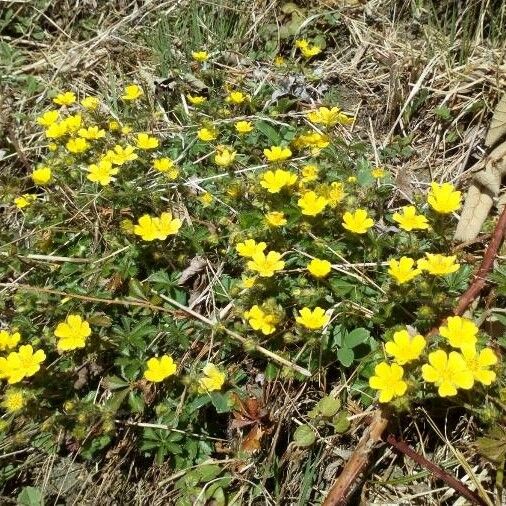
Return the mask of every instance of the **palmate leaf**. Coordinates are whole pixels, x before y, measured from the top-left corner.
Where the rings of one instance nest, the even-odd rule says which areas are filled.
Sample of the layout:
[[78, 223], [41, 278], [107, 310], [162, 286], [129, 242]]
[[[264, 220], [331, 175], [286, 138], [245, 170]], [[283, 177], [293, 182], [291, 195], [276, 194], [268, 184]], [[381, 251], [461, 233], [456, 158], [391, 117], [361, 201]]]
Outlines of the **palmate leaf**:
[[487, 436], [478, 438], [476, 442], [478, 449], [481, 455], [492, 462], [497, 465], [503, 465], [504, 461], [506, 458], [506, 429], [500, 426], [496, 426], [491, 429]]

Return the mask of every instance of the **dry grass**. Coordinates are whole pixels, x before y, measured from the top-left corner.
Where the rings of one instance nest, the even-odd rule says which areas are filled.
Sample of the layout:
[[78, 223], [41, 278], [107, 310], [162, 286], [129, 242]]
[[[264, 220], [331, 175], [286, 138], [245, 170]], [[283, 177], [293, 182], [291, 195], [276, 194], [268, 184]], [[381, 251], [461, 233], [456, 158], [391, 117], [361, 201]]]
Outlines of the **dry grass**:
[[[338, 42], [321, 62], [321, 82], [339, 98], [343, 108], [358, 113], [354, 134], [371, 143], [375, 150], [392, 149], [391, 168], [396, 174], [400, 194], [407, 199], [431, 179], [449, 180], [464, 186], [474, 164], [481, 159], [483, 138], [493, 106], [505, 87], [506, 66], [503, 41], [486, 36], [485, 16], [480, 17], [464, 62], [460, 62], [465, 12], [455, 22], [455, 30], [431, 24], [429, 2], [399, 1], [372, 0], [367, 2], [325, 0], [320, 9], [336, 9], [342, 18], [337, 28], [327, 30], [327, 40]], [[24, 35], [4, 27], [0, 40], [21, 56], [14, 68], [4, 59], [0, 109], [4, 171], [21, 177], [38, 158], [37, 137], [29, 120], [38, 114], [46, 91], [71, 84], [74, 89], [111, 94], [113, 80], [130, 74], [154, 86], [154, 78], [160, 75], [145, 33], [167, 20], [175, 19], [191, 2], [187, 0], [101, 1], [60, 0], [42, 9], [45, 2], [1, 2], [31, 22]], [[289, 445], [289, 432], [302, 420], [314, 400], [333, 388], [326, 384], [298, 387], [295, 383], [279, 381], [263, 394], [271, 418], [271, 447], [265, 451], [265, 461], [244, 465], [231, 458], [228, 465], [236, 474], [238, 503], [248, 504], [253, 482], [260, 494], [253, 504], [311, 504], [328, 488], [362, 433], [366, 413], [356, 404], [349, 404], [353, 430], [345, 437], [334, 436], [321, 442], [319, 451], [295, 449]], [[20, 477], [51, 491], [52, 497], [64, 496], [67, 504], [170, 504], [173, 499], [173, 484], [177, 477], [169, 467], [145, 468], [145, 463], [129, 459], [132, 444], [127, 427], [120, 443], [108, 456], [101, 469], [92, 470], [78, 463], [77, 455], [65, 458], [40, 455], [27, 443], [25, 475]], [[489, 490], [494, 477], [470, 447], [476, 428], [472, 419], [465, 417], [456, 423], [443, 414], [435, 421], [421, 410], [407, 420], [400, 433], [432, 461], [476, 487], [476, 481]], [[448, 488], [390, 450], [380, 450], [360, 498], [367, 504], [464, 504]], [[235, 7], [246, 22], [239, 53], [255, 49], [264, 19], [283, 19], [276, 1], [257, 1]], [[276, 86], [286, 78], [277, 71], [240, 57], [225, 67], [230, 79], [259, 76]], [[394, 149], [396, 138], [411, 136], [409, 157]], [[35, 76], [40, 86], [34, 93], [27, 93], [26, 76]], [[279, 466], [267, 480], [266, 470], [274, 467], [274, 453], [280, 455]], [[37, 26], [47, 34], [42, 41], [34, 38]], [[180, 127], [165, 123], [160, 126], [166, 131]], [[176, 37], [166, 43], [179, 51]], [[275, 482], [280, 485], [276, 498], [272, 495]], [[436, 113], [438, 109], [448, 115], [444, 120]]]

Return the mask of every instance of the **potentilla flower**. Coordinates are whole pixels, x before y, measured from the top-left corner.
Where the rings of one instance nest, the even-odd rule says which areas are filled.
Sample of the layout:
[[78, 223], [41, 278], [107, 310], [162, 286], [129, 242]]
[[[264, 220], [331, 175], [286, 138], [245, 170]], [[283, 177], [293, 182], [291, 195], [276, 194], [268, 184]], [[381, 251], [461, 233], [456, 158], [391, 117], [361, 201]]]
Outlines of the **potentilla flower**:
[[225, 98], [226, 102], [238, 105], [241, 104], [246, 101], [249, 97], [248, 95], [240, 91], [233, 91], [228, 94], [229, 95]]
[[204, 376], [199, 379], [199, 387], [198, 389], [199, 393], [206, 393], [212, 391], [217, 391], [221, 390], [226, 379], [226, 374], [220, 371], [217, 366], [209, 362], [203, 369]]
[[108, 129], [111, 131], [116, 131], [120, 129], [120, 125], [118, 121], [114, 120], [110, 120], [108, 123]]
[[31, 177], [33, 181], [36, 185], [43, 186], [47, 184], [51, 181], [52, 177], [52, 172], [51, 168], [47, 167], [41, 167], [36, 169], [32, 172]]
[[60, 121], [62, 122], [56, 122], [52, 124], [45, 130], [45, 134], [47, 138], [54, 139], [62, 137], [67, 134], [67, 127], [65, 121]]
[[302, 197], [298, 199], [297, 203], [300, 208], [303, 215], [310, 216], [315, 216], [319, 214], [324, 210], [328, 203], [328, 201], [324, 196], [319, 196], [313, 191], [306, 191]]
[[446, 338], [451, 346], [455, 348], [474, 347], [477, 341], [478, 328], [472, 320], [458, 316], [453, 316], [448, 318], [445, 325], [439, 327], [439, 331], [440, 335]]
[[100, 104], [100, 102], [98, 98], [90, 96], [91, 97], [86, 97], [81, 101], [81, 105], [86, 109], [90, 110], [94, 110], [97, 109]]
[[369, 385], [371, 388], [379, 391], [379, 402], [382, 403], [390, 402], [393, 398], [403, 396], [407, 389], [407, 383], [403, 380], [404, 370], [400, 365], [394, 363], [390, 365], [384, 361], [375, 366], [375, 374], [369, 378]]
[[283, 212], [279, 212], [274, 211], [270, 212], [265, 215], [265, 219], [268, 225], [272, 227], [279, 227], [283, 226], [287, 224], [287, 221]]
[[216, 139], [218, 134], [217, 130], [213, 128], [204, 127], [200, 129], [199, 129], [197, 133], [197, 136], [201, 141], [208, 142], [212, 141]]
[[355, 176], [349, 176], [347, 179], [347, 181], [348, 183], [353, 184], [357, 182], [357, 177]]
[[389, 267], [388, 274], [393, 277], [398, 284], [402, 284], [406, 283], [410, 281], [420, 274], [421, 274], [422, 270], [415, 267], [415, 260], [411, 258], [403, 256], [399, 260], [393, 259], [388, 262]]
[[303, 326], [308, 329], [313, 330], [319, 329], [327, 325], [330, 320], [329, 316], [325, 314], [325, 310], [320, 307], [315, 307], [312, 311], [309, 307], [304, 307], [299, 311], [299, 315], [295, 319], [297, 323]]
[[27, 399], [23, 391], [18, 389], [10, 388], [5, 391], [1, 405], [8, 413], [16, 413], [22, 410], [26, 405]]
[[302, 176], [301, 181], [305, 183], [314, 181], [318, 179], [318, 174], [319, 170], [317, 166], [315, 165], [304, 165], [306, 166], [302, 167], [301, 174]]
[[123, 135], [127, 135], [131, 133], [133, 130], [133, 128], [132, 127], [128, 125], [125, 125], [121, 127], [121, 132]]
[[186, 97], [191, 104], [195, 106], [197, 106], [201, 105], [206, 102], [207, 98], [208, 97], [197, 95], [193, 95], [187, 94]]
[[98, 183], [103, 186], [109, 185], [113, 181], [116, 179], [113, 176], [119, 172], [119, 169], [112, 166], [112, 163], [106, 160], [100, 160], [97, 164], [93, 164], [89, 165], [87, 169], [89, 173], [86, 177], [90, 181]]
[[338, 107], [334, 107], [330, 108], [326, 107], [320, 107], [313, 111], [308, 112], [307, 116], [309, 120], [313, 123], [320, 124], [330, 127], [335, 125], [338, 123], [340, 110]]
[[426, 345], [426, 341], [423, 336], [418, 334], [411, 337], [407, 330], [401, 330], [394, 333], [392, 341], [388, 341], [385, 345], [385, 349], [386, 353], [394, 357], [395, 362], [400, 365], [403, 365], [419, 358]]
[[234, 125], [236, 132], [240, 134], [245, 134], [249, 133], [253, 130], [253, 126], [251, 122], [249, 121], [239, 121], [234, 124]]
[[81, 137], [90, 140], [96, 140], [105, 137], [106, 132], [104, 131], [106, 130], [101, 129], [97, 126], [90, 126], [87, 128], [83, 128], [79, 129], [78, 134]]
[[173, 218], [171, 212], [163, 212], [158, 219], [158, 240], [164, 240], [170, 235], [176, 235], [182, 225], [181, 220], [177, 218]]
[[78, 132], [78, 131], [81, 127], [83, 124], [82, 115], [80, 114], [74, 114], [76, 115], [71, 115], [64, 119], [61, 123], [63, 123], [66, 127], [67, 132], [74, 133]]
[[291, 186], [295, 184], [297, 180], [297, 175], [282, 169], [278, 169], [274, 171], [270, 170], [262, 174], [260, 182], [260, 185], [264, 188], [270, 193], [276, 193], [280, 192], [283, 188]]
[[361, 234], [365, 234], [374, 224], [373, 220], [369, 217], [367, 211], [363, 209], [357, 209], [354, 213], [348, 212], [344, 213], [343, 218], [342, 226], [347, 230], [354, 233]]
[[447, 214], [458, 210], [461, 205], [461, 192], [455, 190], [455, 187], [450, 183], [446, 183], [440, 184], [433, 182], [430, 189], [427, 200], [430, 206], [438, 213]]
[[205, 192], [198, 197], [200, 201], [203, 205], [205, 207], [209, 206], [212, 202], [213, 202], [214, 198], [212, 194], [208, 192]]
[[324, 194], [329, 202], [330, 207], [335, 207], [341, 202], [342, 202], [345, 196], [344, 187], [342, 183], [338, 182], [332, 182], [329, 187], [324, 188]]
[[473, 373], [467, 365], [462, 355], [456, 352], [450, 352], [448, 356], [443, 350], [438, 350], [429, 354], [428, 359], [430, 363], [422, 365], [422, 375], [424, 380], [434, 384], [438, 389], [439, 396], [444, 397], [453, 396], [457, 394], [457, 389], [468, 389], [472, 388], [474, 381]]
[[165, 212], [159, 217], [152, 217], [146, 214], [142, 216], [138, 219], [138, 223], [134, 227], [134, 233], [140, 236], [144, 241], [165, 240], [168, 236], [177, 234], [182, 224], [181, 220], [172, 217], [172, 213]]
[[0, 374], [6, 374], [7, 380], [9, 384], [14, 384], [19, 382], [26, 377], [31, 377], [39, 371], [41, 363], [45, 360], [46, 356], [43, 350], [34, 351], [31, 345], [23, 345], [25, 346], [20, 346], [17, 352], [12, 352], [4, 359], [0, 365]]
[[223, 167], [227, 167], [233, 163], [236, 157], [237, 153], [233, 150], [226, 148], [218, 149], [214, 157], [214, 161], [218, 166]]
[[264, 148], [263, 152], [266, 158], [270, 162], [280, 162], [288, 159], [292, 156], [292, 152], [288, 147], [278, 146], [271, 146], [271, 148]]
[[60, 322], [55, 329], [54, 334], [58, 339], [57, 347], [58, 351], [69, 351], [85, 347], [87, 338], [91, 335], [91, 329], [89, 323], [79, 315], [73, 314], [69, 314], [64, 322]]
[[36, 120], [38, 124], [44, 127], [48, 127], [52, 125], [58, 121], [59, 117], [59, 111], [55, 110], [50, 110], [41, 115], [41, 116], [37, 117], [37, 120]]
[[196, 51], [192, 52], [192, 57], [195, 61], [202, 62], [207, 61], [209, 57], [209, 53], [203, 50], [199, 50], [201, 51]]
[[295, 42], [296, 46], [300, 51], [304, 58], [308, 59], [319, 54], [322, 50], [320, 47], [314, 44], [310, 44], [306, 39], [300, 39]]
[[374, 178], [379, 179], [381, 179], [385, 177], [386, 176], [386, 172], [384, 168], [379, 167], [375, 167], [371, 172], [371, 174]]
[[19, 332], [15, 332], [11, 333], [6, 330], [0, 330], [0, 351], [5, 351], [16, 347], [20, 340], [21, 336]]
[[269, 335], [275, 332], [276, 328], [275, 326], [278, 320], [276, 316], [271, 314], [266, 313], [262, 308], [255, 304], [250, 310], [244, 312], [244, 317], [252, 328], [257, 331], [261, 331], [265, 335]]
[[158, 171], [161, 172], [167, 172], [173, 169], [174, 167], [174, 161], [169, 158], [165, 157], [161, 158], [158, 158], [153, 160], [153, 168]]
[[299, 135], [292, 143], [295, 148], [300, 150], [308, 147], [319, 150], [328, 147], [330, 143], [329, 138], [325, 135], [321, 134], [317, 132], [310, 132], [303, 134]]
[[473, 374], [474, 380], [479, 382], [488, 387], [496, 378], [496, 373], [490, 370], [489, 368], [497, 363], [498, 359], [492, 349], [488, 348], [484, 348], [478, 353], [474, 345], [462, 346], [462, 354], [468, 368], [471, 372]]
[[84, 152], [88, 149], [89, 149], [89, 144], [87, 140], [83, 138], [79, 137], [75, 138], [72, 138], [67, 141], [66, 146], [67, 150], [72, 153], [76, 154]]
[[323, 278], [327, 276], [331, 271], [332, 265], [329, 261], [316, 258], [310, 261], [307, 266], [308, 271], [316, 278]]
[[177, 365], [176, 364], [171, 356], [165, 354], [160, 357], [154, 357], [147, 360], [146, 365], [146, 369], [143, 376], [147, 380], [153, 382], [160, 382], [173, 375], [174, 375], [177, 369]]
[[400, 228], [407, 231], [426, 229], [428, 229], [429, 225], [425, 216], [417, 214], [416, 208], [413, 206], [406, 206], [402, 208], [402, 214], [398, 212], [394, 213], [392, 217], [394, 221], [398, 223]]
[[256, 243], [255, 239], [248, 239], [243, 242], [236, 244], [236, 250], [240, 256], [248, 258], [252, 258], [254, 256], [259, 253], [263, 253], [266, 247], [266, 243], [262, 242]]
[[146, 133], [140, 133], [137, 135], [136, 144], [137, 148], [145, 150], [156, 149], [159, 145], [159, 141], [156, 137], [150, 136]]
[[18, 209], [23, 209], [29, 206], [34, 202], [38, 199], [37, 198], [36, 195], [30, 194], [24, 194], [21, 196], [17, 197], [14, 199], [14, 203]]
[[285, 262], [281, 258], [281, 254], [275, 251], [270, 251], [266, 254], [262, 253], [264, 252], [257, 253], [252, 256], [252, 260], [248, 261], [247, 265], [249, 269], [258, 272], [260, 277], [269, 277], [273, 276], [276, 272], [281, 270], [285, 267]]
[[257, 279], [256, 277], [243, 277], [240, 286], [245, 289], [249, 289], [253, 287], [256, 283]]
[[460, 264], [456, 263], [456, 256], [446, 256], [439, 254], [426, 253], [426, 258], [418, 259], [418, 268], [429, 272], [429, 274], [437, 276], [442, 276], [450, 274], [457, 271], [460, 267]]
[[53, 100], [54, 103], [61, 106], [68, 106], [73, 104], [76, 100], [76, 95], [72, 92], [63, 92], [65, 93], [58, 94]]
[[134, 101], [141, 97], [143, 95], [143, 91], [140, 86], [139, 86], [135, 84], [131, 84], [126, 86], [123, 91], [123, 95], [121, 97], [123, 100], [128, 101]]
[[108, 150], [106, 154], [102, 159], [111, 162], [115, 165], [122, 165], [130, 161], [138, 160], [138, 156], [135, 152], [135, 148], [130, 145], [123, 147], [120, 145], [116, 145], [112, 150]]

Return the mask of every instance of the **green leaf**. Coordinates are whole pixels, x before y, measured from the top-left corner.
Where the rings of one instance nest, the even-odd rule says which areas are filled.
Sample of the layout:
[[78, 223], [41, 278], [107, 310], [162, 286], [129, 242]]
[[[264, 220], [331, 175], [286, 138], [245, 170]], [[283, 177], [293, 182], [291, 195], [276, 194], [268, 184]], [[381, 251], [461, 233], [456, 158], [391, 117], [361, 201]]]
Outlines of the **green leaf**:
[[349, 429], [351, 424], [349, 420], [348, 421], [348, 416], [347, 412], [343, 411], [341, 411], [334, 417], [332, 421], [335, 431], [340, 434], [344, 433]]
[[369, 339], [370, 335], [369, 330], [360, 327], [353, 330], [345, 336], [344, 342], [344, 346], [350, 348], [354, 348], [359, 345], [365, 342]]
[[277, 129], [276, 129], [269, 123], [265, 121], [258, 121], [255, 125], [258, 130], [266, 136], [269, 141], [272, 145], [279, 145], [281, 141], [280, 135]]
[[229, 403], [229, 396], [218, 392], [212, 392], [208, 395], [210, 395], [211, 401], [213, 405], [218, 413], [227, 413], [231, 411], [231, 407]]
[[129, 386], [129, 383], [121, 378], [117, 376], [114, 375], [108, 376], [104, 379], [104, 387], [110, 390], [116, 390], [125, 388]]
[[342, 297], [348, 294], [354, 289], [355, 285], [344, 279], [338, 278], [332, 278], [329, 282], [331, 288], [333, 292], [336, 296]]
[[264, 376], [265, 374], [265, 380], [268, 381], [275, 381], [278, 376], [280, 371], [280, 367], [275, 364], [271, 362], [272, 363], [268, 363], [265, 369]]
[[17, 497], [17, 504], [21, 506], [44, 506], [44, 500], [42, 491], [39, 488], [28, 486], [24, 487]]
[[349, 367], [353, 362], [354, 358], [354, 354], [353, 349], [345, 347], [341, 347], [337, 352], [337, 357], [339, 361], [344, 367]]
[[295, 444], [300, 447], [308, 447], [314, 444], [315, 440], [316, 440], [316, 436], [313, 430], [309, 425], [303, 424], [298, 427], [295, 431], [293, 436]]
[[331, 417], [335, 415], [341, 407], [341, 403], [340, 399], [331, 397], [330, 396], [326, 396], [317, 403], [316, 408], [321, 415], [325, 417]]
[[130, 391], [128, 398], [128, 403], [133, 412], [137, 413], [141, 413], [144, 411], [145, 405], [144, 400], [140, 394], [133, 391]]

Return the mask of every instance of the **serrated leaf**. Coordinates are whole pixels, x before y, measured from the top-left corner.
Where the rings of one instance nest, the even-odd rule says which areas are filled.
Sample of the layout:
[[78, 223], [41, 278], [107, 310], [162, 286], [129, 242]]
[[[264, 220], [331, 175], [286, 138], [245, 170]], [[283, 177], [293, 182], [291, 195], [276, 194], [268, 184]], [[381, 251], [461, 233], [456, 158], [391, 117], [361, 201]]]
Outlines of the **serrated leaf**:
[[345, 336], [344, 341], [344, 346], [352, 349], [368, 340], [370, 336], [369, 330], [360, 327], [353, 330]]
[[44, 506], [44, 500], [42, 491], [38, 488], [29, 486], [27, 486], [18, 494], [17, 499], [17, 504], [21, 506]]
[[354, 357], [354, 353], [352, 349], [345, 347], [341, 347], [337, 352], [337, 357], [340, 363], [345, 367], [349, 367], [353, 363]]
[[340, 411], [334, 418], [332, 422], [334, 427], [335, 431], [340, 434], [344, 433], [349, 429], [351, 424], [349, 420], [348, 421], [348, 416], [347, 412], [343, 411]]
[[341, 402], [340, 399], [331, 397], [330, 396], [326, 396], [317, 403], [316, 408], [321, 415], [325, 417], [331, 417], [335, 415], [339, 410], [341, 406]]
[[308, 447], [314, 444], [316, 440], [316, 436], [313, 430], [309, 425], [303, 424], [298, 427], [295, 431], [293, 436], [295, 444], [300, 447]]
[[212, 392], [208, 395], [210, 395], [211, 401], [213, 405], [218, 413], [226, 413], [231, 411], [231, 407], [229, 403], [229, 398], [227, 395], [217, 392]]

